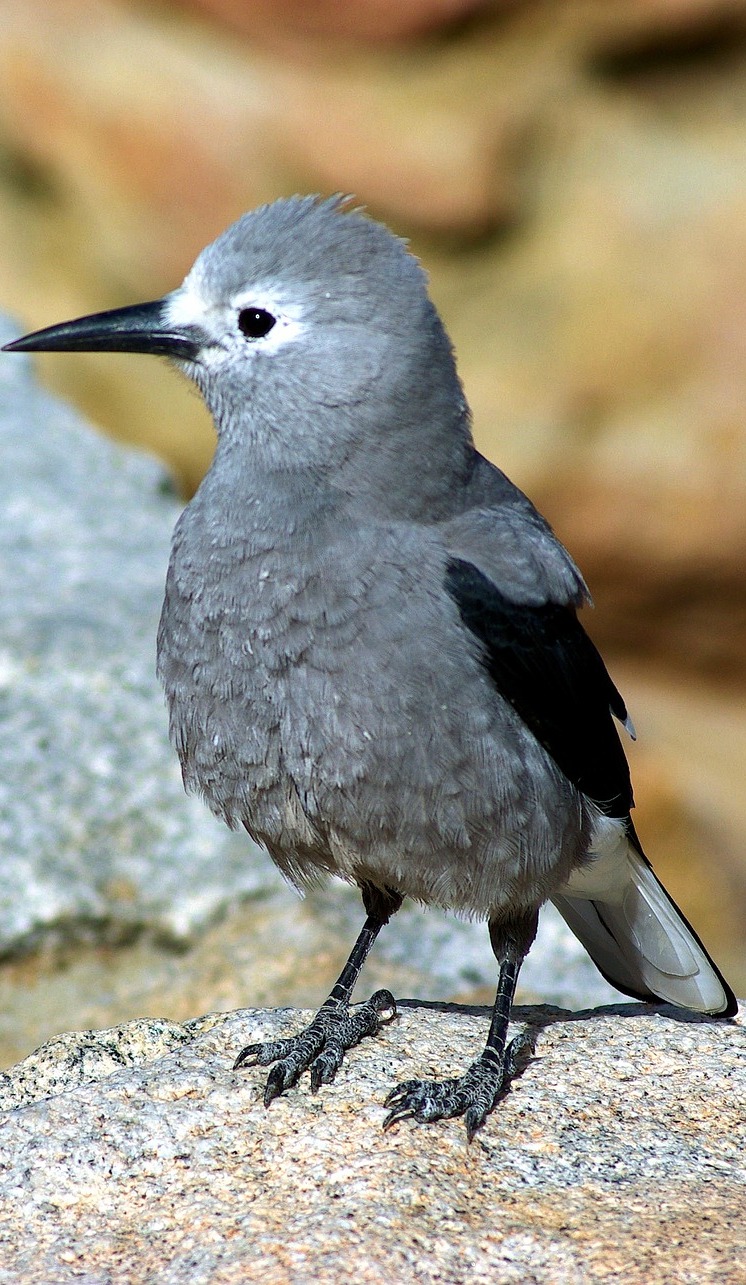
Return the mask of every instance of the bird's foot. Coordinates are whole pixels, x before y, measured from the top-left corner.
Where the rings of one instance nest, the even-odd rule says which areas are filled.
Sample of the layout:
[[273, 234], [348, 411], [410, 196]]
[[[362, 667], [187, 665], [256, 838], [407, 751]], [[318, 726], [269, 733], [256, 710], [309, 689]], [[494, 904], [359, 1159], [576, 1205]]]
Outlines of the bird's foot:
[[386, 1098], [384, 1105], [391, 1108], [382, 1126], [387, 1129], [400, 1120], [411, 1117], [422, 1123], [464, 1115], [469, 1142], [484, 1122], [487, 1116], [507, 1093], [512, 1080], [523, 1071], [533, 1055], [535, 1044], [535, 1033], [524, 1031], [513, 1039], [507, 1047], [502, 1058], [496, 1056], [494, 1050], [488, 1048], [460, 1077], [441, 1081], [431, 1080], [411, 1080], [398, 1084]]
[[264, 1095], [265, 1107], [296, 1083], [305, 1070], [310, 1070], [312, 1092], [316, 1092], [321, 1085], [332, 1081], [344, 1058], [345, 1052], [360, 1042], [366, 1036], [376, 1034], [382, 1025], [398, 1016], [394, 996], [387, 990], [379, 990], [367, 1001], [351, 1008], [349, 1003], [331, 998], [326, 1001], [309, 1025], [295, 1036], [275, 1041], [249, 1045], [240, 1052], [234, 1064], [234, 1069], [256, 1065], [265, 1066], [275, 1063], [267, 1079]]

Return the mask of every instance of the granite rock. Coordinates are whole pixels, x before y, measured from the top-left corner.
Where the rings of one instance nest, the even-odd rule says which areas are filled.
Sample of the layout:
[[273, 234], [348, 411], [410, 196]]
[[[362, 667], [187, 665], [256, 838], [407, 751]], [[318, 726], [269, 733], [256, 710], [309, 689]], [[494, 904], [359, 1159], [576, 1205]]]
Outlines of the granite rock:
[[249, 1282], [362, 1281], [540, 1283], [620, 1282], [624, 1285], [735, 1285], [743, 1280], [746, 1055], [743, 1015], [728, 1024], [636, 1004], [571, 1014], [548, 1008], [518, 1010], [516, 1017], [538, 1029], [537, 1056], [470, 1146], [460, 1120], [421, 1127], [407, 1120], [384, 1134], [382, 1099], [389, 1085], [418, 1073], [455, 1072], [471, 1059], [485, 1037], [486, 1012], [411, 1003], [381, 1034], [353, 1050], [334, 1083], [313, 1096], [304, 1081], [265, 1111], [260, 1096], [266, 1071], [232, 1072], [235, 1051], [249, 1038], [270, 1038], [299, 1026], [309, 1014], [268, 1010], [209, 1016], [185, 1027], [156, 1023], [68, 1035], [34, 1054], [0, 1081], [3, 1145], [0, 1154], [0, 1281], [49, 1282]]

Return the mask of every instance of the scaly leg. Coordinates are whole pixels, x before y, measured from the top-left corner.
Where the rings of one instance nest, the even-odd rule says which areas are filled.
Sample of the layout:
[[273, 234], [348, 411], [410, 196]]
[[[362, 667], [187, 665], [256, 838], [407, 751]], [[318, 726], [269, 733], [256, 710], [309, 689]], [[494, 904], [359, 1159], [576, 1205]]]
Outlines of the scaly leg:
[[[233, 1068], [275, 1063], [267, 1079], [264, 1096], [265, 1106], [296, 1083], [305, 1070], [310, 1070], [312, 1092], [332, 1081], [343, 1060], [345, 1052], [368, 1035], [376, 1034], [383, 1022], [392, 1020], [397, 1012], [394, 998], [388, 990], [379, 990], [366, 1002], [350, 1010], [350, 998], [365, 960], [382, 927], [402, 904], [403, 896], [392, 890], [381, 890], [365, 883], [361, 888], [367, 918], [347, 961], [329, 996], [309, 1025], [295, 1036], [276, 1041], [249, 1045], [239, 1053]], [[388, 1018], [380, 1016], [390, 1009]]]
[[489, 928], [492, 947], [500, 965], [497, 991], [486, 1045], [481, 1055], [460, 1077], [444, 1080], [410, 1080], [395, 1086], [384, 1103], [391, 1108], [384, 1124], [384, 1129], [404, 1118], [412, 1117], [422, 1123], [464, 1114], [469, 1141], [485, 1121], [486, 1117], [508, 1090], [511, 1081], [523, 1068], [533, 1052], [534, 1043], [532, 1034], [523, 1031], [506, 1046], [509, 1019], [520, 966], [535, 937], [539, 912], [533, 911], [518, 919], [490, 921]]

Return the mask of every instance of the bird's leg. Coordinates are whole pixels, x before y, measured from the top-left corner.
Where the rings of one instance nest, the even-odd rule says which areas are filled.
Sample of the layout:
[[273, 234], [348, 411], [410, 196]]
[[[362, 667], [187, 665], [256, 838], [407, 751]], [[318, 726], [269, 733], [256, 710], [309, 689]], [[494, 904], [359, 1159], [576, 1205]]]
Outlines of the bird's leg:
[[391, 1108], [384, 1122], [384, 1129], [403, 1118], [412, 1117], [419, 1122], [428, 1122], [460, 1115], [464, 1115], [469, 1141], [485, 1121], [486, 1117], [508, 1090], [512, 1079], [523, 1070], [534, 1049], [534, 1036], [524, 1031], [507, 1044], [509, 1019], [520, 966], [534, 939], [539, 914], [534, 910], [519, 918], [490, 920], [489, 928], [492, 947], [500, 966], [498, 984], [487, 1041], [481, 1056], [460, 1077], [443, 1080], [410, 1080], [395, 1086], [384, 1104]]
[[367, 956], [381, 929], [402, 904], [403, 896], [391, 889], [382, 890], [365, 883], [361, 890], [367, 918], [346, 963], [329, 996], [309, 1025], [295, 1036], [276, 1041], [249, 1045], [237, 1056], [234, 1068], [275, 1063], [267, 1079], [264, 1096], [265, 1107], [296, 1082], [305, 1070], [310, 1069], [312, 1092], [322, 1084], [332, 1081], [347, 1051], [367, 1035], [376, 1034], [382, 1023], [396, 1017], [396, 1002], [389, 990], [379, 990], [367, 1001], [350, 1010], [351, 994]]

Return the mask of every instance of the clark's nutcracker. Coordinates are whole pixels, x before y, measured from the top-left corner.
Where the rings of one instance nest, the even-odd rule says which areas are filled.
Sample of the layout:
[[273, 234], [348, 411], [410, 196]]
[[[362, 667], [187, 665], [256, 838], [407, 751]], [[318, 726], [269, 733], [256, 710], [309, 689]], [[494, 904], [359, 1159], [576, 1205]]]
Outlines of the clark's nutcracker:
[[576, 615], [589, 596], [578, 568], [525, 495], [476, 450], [448, 336], [428, 295], [423, 270], [401, 241], [340, 199], [282, 199], [244, 216], [201, 253], [182, 286], [161, 300], [62, 323], [6, 345], [8, 351], [117, 350], [168, 356], [197, 383], [215, 420], [219, 439], [212, 467], [176, 525], [158, 639], [158, 665], [184, 778], [230, 826], [243, 825], [299, 888], [330, 872], [359, 886], [367, 918], [340, 977], [311, 1024], [297, 1036], [242, 1049], [235, 1066], [272, 1065], [263, 1099], [268, 1104], [309, 1070], [312, 1090], [333, 1078], [347, 1050], [397, 1011], [388, 991], [351, 1008], [352, 989], [377, 934], [406, 897], [486, 919], [500, 974], [486, 1048], [460, 1078], [401, 1083], [388, 1095], [386, 1124], [410, 1116], [421, 1122], [463, 1114], [471, 1137], [527, 1058], [528, 1039], [505, 1040], [518, 971], [533, 941], [540, 905], [551, 899], [607, 979], [625, 993], [727, 1018], [737, 1010], [733, 992], [649, 866], [630, 818], [633, 800], [628, 766], [613, 719], [631, 729], [624, 702]]

